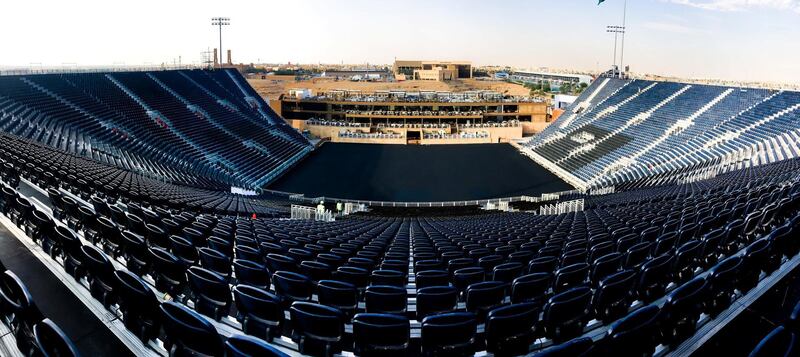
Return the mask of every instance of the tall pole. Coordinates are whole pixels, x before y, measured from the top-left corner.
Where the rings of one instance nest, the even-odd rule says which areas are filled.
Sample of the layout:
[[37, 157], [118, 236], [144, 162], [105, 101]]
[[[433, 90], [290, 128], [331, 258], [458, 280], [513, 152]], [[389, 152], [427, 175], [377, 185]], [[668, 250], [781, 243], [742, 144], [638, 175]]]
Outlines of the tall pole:
[[617, 53], [618, 37], [621, 32], [624, 36], [625, 26], [607, 26], [607, 33], [614, 33], [615, 38], [614, 45], [614, 50], [612, 66], [612, 72], [616, 66], [616, 70], [618, 73], [620, 69], [617, 65]]
[[623, 77], [624, 65], [624, 57], [625, 35], [626, 30], [627, 32], [626, 24], [627, 2], [627, 0], [625, 0], [624, 4], [623, 13], [623, 21], [622, 25], [623, 29], [622, 38], [622, 44], [620, 60], [620, 77]]
[[618, 36], [618, 32], [615, 31], [614, 36], [615, 36], [614, 47], [613, 60], [612, 64], [616, 64], [617, 56], [617, 50]]
[[218, 26], [219, 30], [219, 48], [218, 55], [219, 65], [222, 69], [222, 56], [223, 58], [222, 49], [222, 26], [226, 25], [230, 25], [230, 18], [224, 17], [213, 17], [212, 20], [212, 25]]

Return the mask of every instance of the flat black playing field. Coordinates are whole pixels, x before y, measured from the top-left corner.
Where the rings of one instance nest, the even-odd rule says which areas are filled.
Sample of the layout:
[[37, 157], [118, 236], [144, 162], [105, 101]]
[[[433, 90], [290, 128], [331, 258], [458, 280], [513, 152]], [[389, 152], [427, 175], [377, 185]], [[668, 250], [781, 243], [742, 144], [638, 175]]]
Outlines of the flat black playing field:
[[304, 194], [308, 197], [328, 197], [367, 200], [419, 202], [454, 201], [531, 195], [568, 190], [572, 187], [507, 144], [446, 145], [422, 146], [326, 143], [301, 162], [292, 170], [268, 187], [269, 189]]

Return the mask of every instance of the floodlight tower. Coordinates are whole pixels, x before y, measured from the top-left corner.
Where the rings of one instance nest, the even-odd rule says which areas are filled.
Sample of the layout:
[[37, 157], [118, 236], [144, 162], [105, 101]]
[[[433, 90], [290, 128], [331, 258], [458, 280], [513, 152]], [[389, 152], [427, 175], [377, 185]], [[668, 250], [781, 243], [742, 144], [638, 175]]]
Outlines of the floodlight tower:
[[230, 18], [224, 17], [213, 17], [212, 20], [212, 26], [218, 26], [219, 30], [219, 66], [222, 67], [222, 26], [230, 25]]
[[[622, 39], [620, 59], [620, 67], [621, 65], [620, 71], [624, 71], [624, 60], [625, 38], [626, 21], [627, 9], [627, 0], [624, 1], [623, 10], [622, 35]], [[620, 72], [620, 77], [622, 78], [623, 77], [622, 72]]]
[[[623, 26], [607, 26], [607, 33], [614, 33], [615, 43], [614, 41], [614, 46], [613, 65], [616, 66], [617, 62], [617, 50], [618, 38], [619, 34], [623, 34], [623, 37], [625, 32], [625, 27]], [[620, 67], [618, 67], [618, 71], [622, 70], [621, 65], [622, 67], [622, 63], [620, 63]]]

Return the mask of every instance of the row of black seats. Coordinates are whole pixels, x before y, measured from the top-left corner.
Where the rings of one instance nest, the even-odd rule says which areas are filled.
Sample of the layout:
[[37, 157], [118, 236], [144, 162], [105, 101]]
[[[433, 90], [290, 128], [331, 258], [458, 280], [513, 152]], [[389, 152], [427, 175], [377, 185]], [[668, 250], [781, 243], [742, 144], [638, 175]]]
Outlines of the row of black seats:
[[750, 357], [762, 357], [781, 356], [786, 357], [800, 355], [800, 303], [796, 304], [791, 313], [782, 324], [776, 327], [766, 336], [757, 345], [750, 353]]
[[[0, 211], [18, 225], [54, 259], [63, 264], [65, 270], [81, 285], [85, 278], [92, 296], [109, 308], [116, 306], [121, 313], [125, 327], [146, 340], [158, 338], [163, 335], [164, 343], [170, 355], [192, 355], [199, 353], [207, 355], [243, 356], [285, 356], [286, 354], [263, 341], [249, 336], [236, 335], [223, 340], [211, 324], [195, 312], [180, 304], [172, 302], [160, 303], [147, 283], [127, 270], [114, 270], [111, 260], [105, 253], [91, 245], [83, 245], [78, 237], [65, 226], [56, 224], [40, 211], [32, 210], [30, 215], [21, 213], [18, 205], [8, 205], [6, 200], [0, 200]], [[4, 300], [0, 306], [4, 317], [15, 333], [21, 351], [26, 351], [35, 347], [46, 352], [42, 354], [28, 354], [35, 356], [63, 356], [78, 355], [68, 339], [48, 320], [35, 324], [42, 319], [27, 290], [11, 272], [7, 271], [3, 279], [2, 292]], [[35, 332], [38, 325], [44, 335], [42, 342], [36, 340]], [[198, 329], [202, 330], [198, 337]]]
[[[262, 337], [268, 338], [280, 336], [282, 319], [282, 313], [280, 306], [299, 300], [304, 301], [310, 301], [312, 285], [308, 279], [292, 272], [278, 271], [273, 276], [273, 283], [280, 297], [258, 288], [241, 285], [234, 288], [234, 294], [237, 298], [237, 304], [240, 304], [239, 313], [244, 315], [246, 320], [253, 321], [260, 321], [262, 325], [249, 330], [267, 330], [267, 335]], [[755, 270], [755, 274], [740, 270], [744, 260], [737, 256], [724, 261], [709, 274], [716, 282], [715, 286], [725, 286], [731, 290], [717, 293], [715, 298], [708, 307], [717, 311], [723, 310], [729, 301], [734, 287], [739, 287], [743, 291], [747, 290], [741, 288], [742, 284], [728, 282], [722, 283], [722, 279], [729, 279], [733, 276], [737, 277], [739, 281], [750, 280], [738, 277], [758, 276], [762, 267], [768, 271], [770, 264], [766, 264], [767, 258], [783, 252], [772, 248], [775, 236], [784, 237], [789, 236], [794, 229], [794, 223], [790, 221], [768, 237], [753, 243], [752, 247], [748, 248], [744, 256], [748, 262], [747, 266]], [[592, 294], [591, 290], [587, 288], [576, 288], [558, 295], [550, 300], [545, 310], [545, 319], [551, 315], [567, 315], [571, 319], [575, 319], [574, 312], [580, 311], [581, 317], [576, 320], [570, 320], [571, 325], [558, 325], [546, 327], [551, 320], [545, 320], [541, 326], [546, 331], [561, 331], [558, 336], [548, 335], [557, 341], [580, 334], [583, 326], [588, 318], [589, 304]], [[230, 305], [230, 298], [227, 288], [227, 283], [217, 273], [198, 267], [191, 267], [188, 273], [195, 286], [195, 290], [203, 291], [201, 299], [195, 300], [195, 308], [202, 313], [219, 318], [219, 307]], [[496, 309], [489, 311], [486, 326], [487, 349], [498, 350], [499, 346], [509, 346], [509, 342], [503, 341], [504, 334], [495, 332], [498, 316], [502, 316], [504, 311], [520, 311], [525, 312], [527, 316], [533, 316], [538, 325], [539, 314], [537, 304], [529, 303], [513, 305], [514, 309]], [[348, 320], [340, 310], [325, 308], [317, 305], [312, 309], [317, 309], [317, 315], [323, 315], [326, 310], [329, 314], [329, 320], [339, 320], [328, 326], [335, 326], [325, 331], [330, 334], [343, 330], [339, 326], [343, 326]], [[352, 291], [352, 296], [356, 296], [355, 288], [351, 285], [333, 281], [329, 282], [323, 280], [318, 282], [318, 287], [327, 288], [342, 291]], [[500, 291], [505, 288], [503, 282], [485, 282], [471, 288], [478, 290], [482, 288], [491, 291]], [[301, 289], [306, 294], [300, 294], [285, 285], [290, 284], [282, 280], [296, 281], [305, 280], [307, 289]], [[439, 292], [448, 292], [444, 295], [457, 297], [454, 287], [434, 286], [427, 288]], [[368, 293], [372, 291], [378, 292], [398, 290], [380, 286], [372, 286], [367, 288]], [[421, 288], [418, 293], [418, 314], [420, 304], [424, 305], [426, 288]], [[438, 296], [437, 300], [453, 300], [447, 304], [450, 310], [454, 309], [456, 299]], [[621, 273], [617, 273], [608, 285], [617, 280], [617, 276], [630, 278], [631, 273], [626, 271]], [[627, 303], [614, 301], [617, 308], [623, 308], [620, 312], [624, 312], [627, 308]], [[321, 329], [314, 335], [319, 335], [320, 331], [324, 331], [320, 322], [311, 325]], [[479, 321], [476, 315], [469, 315], [471, 323]], [[255, 301], [261, 304], [256, 308], [246, 305]], [[516, 347], [527, 348], [532, 339]], [[302, 321], [303, 317], [296, 316], [292, 321]], [[329, 338], [342, 339], [342, 333]], [[371, 321], [378, 321], [384, 318], [370, 317]], [[245, 332], [253, 323], [245, 323]], [[596, 294], [603, 295], [604, 289], [599, 289]], [[406, 296], [402, 293], [403, 298], [400, 304], [404, 305]], [[344, 304], [328, 303], [335, 306], [348, 306]], [[726, 274], [714, 275], [716, 271], [722, 271]], [[533, 339], [536, 334], [532, 332], [528, 336]], [[318, 299], [326, 295], [318, 292]], [[355, 329], [357, 318], [353, 318], [353, 324]], [[290, 312], [297, 310], [293, 304]], [[454, 313], [460, 316], [467, 316], [462, 313]], [[565, 301], [571, 304], [559, 305]], [[277, 330], [277, 335], [269, 336]], [[300, 304], [296, 306], [315, 306]], [[497, 300], [498, 306], [503, 300]], [[516, 320], [514, 324], [519, 324], [520, 320]], [[467, 339], [472, 341], [475, 335]], [[220, 283], [215, 288], [214, 283]], [[423, 297], [420, 302], [420, 292]], [[471, 341], [467, 346], [473, 346]], [[504, 343], [495, 343], [500, 340]], [[305, 349], [307, 344], [302, 344]], [[789, 249], [788, 245], [783, 247]], [[390, 299], [380, 299], [385, 301]], [[570, 312], [574, 315], [564, 312]]]
[[54, 322], [43, 316], [26, 286], [12, 271], [8, 270], [0, 263], [0, 300], [0, 321], [11, 330], [15, 338], [17, 347], [24, 356], [47, 356], [76, 357], [80, 355], [72, 342]]
[[8, 166], [2, 170], [13, 170], [16, 177], [22, 176], [42, 187], [61, 187], [88, 201], [94, 194], [112, 202], [134, 202], [147, 206], [151, 205], [167, 209], [174, 209], [186, 211], [250, 216], [255, 214], [261, 217], [284, 216], [287, 209], [286, 203], [279, 198], [275, 200], [257, 199], [225, 192], [215, 188], [192, 187], [168, 183], [71, 154], [66, 153], [7, 134], [0, 133], [0, 164]]

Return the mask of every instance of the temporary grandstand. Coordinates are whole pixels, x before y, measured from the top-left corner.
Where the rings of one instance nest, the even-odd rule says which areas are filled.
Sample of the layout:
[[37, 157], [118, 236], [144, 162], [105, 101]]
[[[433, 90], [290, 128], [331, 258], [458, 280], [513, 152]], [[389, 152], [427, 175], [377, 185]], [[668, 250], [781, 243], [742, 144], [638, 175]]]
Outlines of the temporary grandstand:
[[[1, 355], [275, 356], [390, 355], [637, 355], [690, 355], [715, 335], [725, 334], [726, 326], [800, 265], [800, 164], [798, 142], [800, 95], [795, 92], [605, 78], [598, 79], [543, 133], [518, 145], [519, 151], [574, 186], [572, 191], [490, 202], [365, 204], [367, 211], [345, 216], [325, 202], [285, 192], [259, 191], [256, 196], [230, 192], [252, 192], [276, 180], [312, 151], [312, 144], [270, 110], [236, 71], [223, 69], [0, 76], [0, 313]], [[791, 354], [796, 334], [796, 316], [755, 350]], [[292, 219], [291, 213], [301, 210], [326, 219]]]
[[577, 187], [588, 189], [613, 185], [643, 185], [673, 183], [714, 176], [720, 172], [794, 158], [800, 155], [800, 96], [799, 92], [650, 81], [603, 78], [597, 81], [574, 102], [557, 122], [527, 143], [527, 151], [535, 160], [566, 177]]

